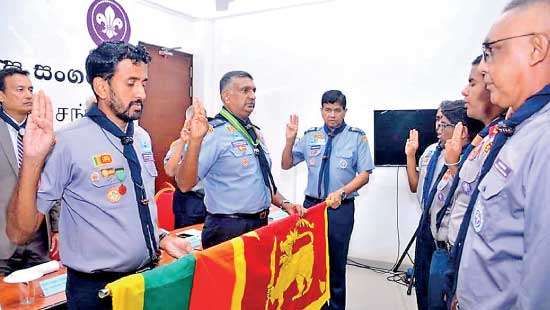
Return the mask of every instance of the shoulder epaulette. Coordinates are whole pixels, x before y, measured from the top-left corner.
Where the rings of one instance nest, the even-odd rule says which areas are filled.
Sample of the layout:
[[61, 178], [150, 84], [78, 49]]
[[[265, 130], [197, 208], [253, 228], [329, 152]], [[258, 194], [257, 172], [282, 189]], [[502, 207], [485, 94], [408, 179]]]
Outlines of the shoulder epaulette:
[[307, 129], [309, 130], [304, 131], [304, 135], [311, 132], [318, 131], [322, 128], [320, 127], [313, 127], [311, 128]]
[[347, 129], [351, 132], [355, 132], [358, 133], [362, 135], [365, 135], [365, 133], [362, 129], [355, 127], [349, 127], [349, 129]]
[[218, 127], [226, 123], [226, 120], [219, 118], [214, 118], [210, 120], [209, 119], [209, 124], [214, 128]]

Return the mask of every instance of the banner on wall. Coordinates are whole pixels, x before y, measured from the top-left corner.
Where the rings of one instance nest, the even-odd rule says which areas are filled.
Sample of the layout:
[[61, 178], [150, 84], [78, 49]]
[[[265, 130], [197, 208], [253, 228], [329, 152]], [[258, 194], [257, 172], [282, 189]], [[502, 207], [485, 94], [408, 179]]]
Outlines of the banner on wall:
[[[58, 7], [60, 3], [46, 3], [33, 1], [7, 3], [0, 17], [8, 26], [0, 30], [0, 34], [9, 44], [5, 45], [0, 53], [0, 68], [17, 67], [28, 71], [35, 90], [43, 90], [51, 98], [54, 110], [54, 129], [58, 129], [84, 116], [88, 102], [93, 98], [93, 93], [86, 77], [84, 65], [86, 56], [91, 49], [105, 41], [120, 41], [129, 42], [131, 31], [129, 18], [122, 5], [113, 0], [95, 0], [84, 4], [74, 3], [66, 8], [69, 14]], [[25, 27], [30, 15], [34, 25], [43, 24], [49, 27]], [[46, 16], [41, 12], [49, 12], [54, 15]]]

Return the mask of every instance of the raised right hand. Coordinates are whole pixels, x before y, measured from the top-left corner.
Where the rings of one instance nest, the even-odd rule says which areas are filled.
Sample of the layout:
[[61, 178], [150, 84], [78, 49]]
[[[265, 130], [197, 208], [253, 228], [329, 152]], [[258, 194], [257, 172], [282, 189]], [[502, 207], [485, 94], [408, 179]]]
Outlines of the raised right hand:
[[189, 138], [192, 140], [201, 140], [207, 133], [209, 129], [209, 126], [204, 107], [202, 103], [198, 98], [193, 98], [193, 104], [194, 114], [190, 122], [189, 129]]
[[286, 127], [286, 137], [287, 141], [290, 140], [294, 141], [297, 135], [298, 130], [298, 126], [299, 120], [297, 115], [293, 114], [291, 115], [290, 116], [290, 120]]
[[405, 154], [408, 156], [415, 156], [417, 151], [419, 147], [418, 131], [416, 129], [412, 129], [409, 133], [409, 137], [406, 142], [405, 149]]
[[184, 125], [181, 130], [180, 133], [180, 137], [182, 144], [184, 144], [188, 143], [190, 136], [190, 127], [192, 118], [185, 120]]
[[30, 161], [41, 161], [45, 159], [55, 144], [55, 137], [53, 129], [53, 115], [51, 102], [48, 96], [45, 95], [43, 91], [39, 91], [33, 98], [32, 111], [28, 118], [23, 139], [23, 154], [26, 159]]
[[459, 162], [463, 146], [463, 137], [462, 139], [464, 127], [460, 121], [455, 127], [453, 133], [452, 138], [447, 140], [445, 144], [445, 160], [447, 164], [453, 165]]

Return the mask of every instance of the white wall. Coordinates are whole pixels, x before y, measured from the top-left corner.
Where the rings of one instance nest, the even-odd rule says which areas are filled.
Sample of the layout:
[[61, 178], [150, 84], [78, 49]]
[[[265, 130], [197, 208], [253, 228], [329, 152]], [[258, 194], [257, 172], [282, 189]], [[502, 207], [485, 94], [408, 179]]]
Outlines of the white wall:
[[[84, 61], [90, 50], [97, 47], [88, 34], [86, 22], [87, 10], [92, 1], [32, 0], [23, 1], [3, 1], [0, 5], [0, 19], [3, 25], [0, 29], [0, 39], [2, 43], [0, 50], [0, 59], [7, 59], [22, 62], [24, 69], [30, 71], [35, 88], [45, 90], [52, 100], [55, 114], [58, 107], [76, 108], [85, 106], [85, 100], [93, 94], [86, 80], [78, 85], [65, 82], [38, 80], [34, 78], [33, 69], [35, 64], [49, 65], [53, 70], [61, 70], [66, 73], [69, 69], [77, 69], [85, 73]], [[196, 94], [202, 97], [204, 88], [204, 56], [208, 56], [201, 52], [205, 34], [203, 24], [197, 20], [150, 4], [144, 1], [119, 0], [129, 17], [131, 28], [130, 43], [136, 44], [140, 41], [162, 46], [171, 47], [182, 46], [184, 51], [194, 55], [195, 86], [200, 89]], [[56, 129], [71, 121], [68, 117], [64, 122], [55, 122]]]
[[[289, 113], [297, 113], [300, 117], [300, 131], [321, 124], [319, 109], [321, 93], [329, 89], [341, 89], [348, 97], [347, 123], [366, 130], [373, 152], [373, 109], [402, 109], [435, 108], [441, 100], [461, 98], [460, 91], [465, 84], [471, 61], [480, 53], [481, 43], [491, 24], [505, 4], [506, 0], [490, 1], [466, 0], [396, 1], [382, 2], [341, 0], [331, 2], [218, 19], [214, 20], [213, 37], [213, 78], [209, 93], [217, 93], [216, 82], [223, 73], [230, 70], [241, 69], [249, 71], [254, 77], [258, 88], [256, 109], [252, 119], [265, 131], [274, 161], [274, 174], [283, 193], [297, 201], [302, 201], [306, 180], [305, 168], [303, 164], [296, 171], [282, 172], [280, 168], [280, 156], [284, 143], [284, 130]], [[395, 261], [397, 253], [396, 210], [396, 195], [399, 190], [399, 222], [402, 250], [414, 231], [420, 212], [414, 195], [409, 193], [404, 167], [400, 169], [397, 179], [397, 168], [377, 168], [356, 202], [356, 220], [349, 256], [365, 259], [388, 262]]]

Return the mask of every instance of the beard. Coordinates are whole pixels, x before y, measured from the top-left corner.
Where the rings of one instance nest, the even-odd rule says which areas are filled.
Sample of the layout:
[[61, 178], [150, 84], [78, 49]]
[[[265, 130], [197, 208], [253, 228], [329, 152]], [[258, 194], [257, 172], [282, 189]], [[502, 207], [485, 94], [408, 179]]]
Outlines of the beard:
[[[141, 117], [143, 110], [143, 101], [141, 100], [131, 101], [126, 108], [117, 95], [111, 90], [111, 94], [109, 102], [109, 106], [113, 113], [120, 119], [126, 122], [137, 120]], [[142, 108], [138, 111], [130, 112], [130, 109], [134, 106], [139, 106]]]

